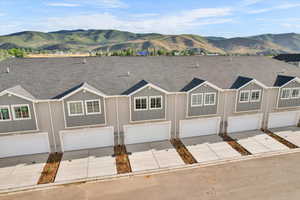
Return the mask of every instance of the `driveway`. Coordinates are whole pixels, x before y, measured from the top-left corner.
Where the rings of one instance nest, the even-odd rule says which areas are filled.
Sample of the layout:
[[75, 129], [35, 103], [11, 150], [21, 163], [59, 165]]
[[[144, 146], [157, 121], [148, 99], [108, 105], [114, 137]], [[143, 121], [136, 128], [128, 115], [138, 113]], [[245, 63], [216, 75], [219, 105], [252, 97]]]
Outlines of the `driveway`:
[[129, 152], [130, 153], [129, 158], [132, 170], [133, 171], [140, 171], [154, 169], [170, 167], [182, 165], [184, 165], [184, 163], [179, 155], [176, 150], [169, 141], [161, 141], [157, 142], [153, 142], [140, 144], [136, 144], [126, 145], [127, 152]]
[[237, 140], [237, 142], [249, 151], [250, 153], [255, 154], [278, 151], [284, 150], [288, 150], [289, 148], [266, 134], [263, 132], [259, 130], [255, 130], [253, 131], [249, 131], [229, 134], [230, 137]]
[[36, 154], [38, 155], [17, 156], [19, 157], [1, 158], [0, 161], [0, 189], [4, 189], [36, 185], [40, 177], [41, 173], [48, 158], [48, 154]]
[[230, 158], [239, 157], [242, 155], [235, 150], [226, 142], [224, 142], [222, 138], [217, 135], [209, 135], [207, 136], [203, 136], [188, 138], [183, 138], [181, 139], [183, 143], [198, 162], [203, 162], [221, 159], [225, 159]]
[[283, 128], [278, 128], [270, 129], [273, 133], [279, 136], [296, 145], [299, 147], [300, 147], [300, 128], [298, 127], [281, 127]]
[[115, 153], [114, 152], [113, 147], [105, 147], [107, 148], [102, 148], [87, 150], [83, 150], [67, 152], [64, 153], [55, 181], [56, 182], [66, 181], [91, 177], [102, 176], [113, 175], [117, 173], [116, 169], [116, 165], [115, 158], [111, 156]]

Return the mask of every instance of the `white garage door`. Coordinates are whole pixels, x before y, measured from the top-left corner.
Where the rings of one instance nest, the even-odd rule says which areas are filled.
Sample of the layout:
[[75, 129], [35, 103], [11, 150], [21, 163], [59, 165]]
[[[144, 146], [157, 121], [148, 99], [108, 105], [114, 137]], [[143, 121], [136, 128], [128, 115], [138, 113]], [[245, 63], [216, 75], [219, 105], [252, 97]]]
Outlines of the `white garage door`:
[[263, 116], [260, 112], [260, 114], [247, 115], [231, 117], [228, 117], [228, 125], [227, 132], [229, 133], [236, 132], [240, 132], [244, 131], [260, 129], [261, 128], [262, 120], [262, 116]]
[[268, 124], [268, 128], [273, 128], [289, 126], [293, 126], [297, 125], [297, 124], [299, 120], [299, 112], [295, 111], [292, 111], [288, 112], [282, 112], [270, 113], [269, 116]]
[[69, 151], [82, 149], [99, 148], [99, 147], [112, 146], [114, 145], [114, 128], [112, 127], [102, 127], [100, 128], [91, 128], [81, 129], [62, 131], [60, 133], [61, 140], [63, 151]]
[[124, 140], [125, 144], [131, 144], [148, 142], [165, 140], [170, 139], [171, 127], [171, 122], [158, 122], [156, 123], [152, 123], [133, 125], [125, 125], [124, 128]]
[[48, 136], [48, 133], [35, 133], [33, 134], [23, 134], [19, 135], [3, 136], [0, 137], [0, 157], [7, 157], [23, 155], [42, 153], [46, 153], [50, 152]]
[[181, 120], [180, 123], [179, 137], [183, 138], [188, 137], [200, 136], [205, 135], [217, 134], [219, 133], [221, 117], [214, 117], [212, 118], [195, 119], [185, 120]]

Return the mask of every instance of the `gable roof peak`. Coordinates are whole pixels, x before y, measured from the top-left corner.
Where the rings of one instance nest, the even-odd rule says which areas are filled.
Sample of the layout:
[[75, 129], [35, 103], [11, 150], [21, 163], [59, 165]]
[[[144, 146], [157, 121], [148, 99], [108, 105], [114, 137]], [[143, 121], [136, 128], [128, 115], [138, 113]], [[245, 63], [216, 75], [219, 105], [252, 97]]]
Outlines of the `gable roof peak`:
[[187, 92], [191, 90], [201, 84], [205, 82], [206, 81], [198, 78], [194, 78], [185, 86], [183, 86], [185, 87], [181, 89], [180, 92]]

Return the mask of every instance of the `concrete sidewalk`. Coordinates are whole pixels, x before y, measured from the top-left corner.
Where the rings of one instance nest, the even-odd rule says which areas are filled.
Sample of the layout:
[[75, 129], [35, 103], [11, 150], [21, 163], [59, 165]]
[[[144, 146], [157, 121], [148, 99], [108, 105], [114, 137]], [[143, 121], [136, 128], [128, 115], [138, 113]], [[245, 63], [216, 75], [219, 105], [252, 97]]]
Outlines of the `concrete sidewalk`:
[[231, 162], [211, 166], [191, 168], [182, 170], [143, 176], [134, 176], [104, 181], [84, 183], [32, 191], [22, 192], [1, 196], [0, 200], [13, 200], [17, 199], [28, 200], [53, 200], [54, 197], [57, 200], [80, 200], [84, 199], [95, 200], [101, 199], [112, 200], [129, 200], [136, 199], [151, 200], [155, 199], [160, 200], [166, 199], [179, 200], [187, 199], [190, 200], [242, 200], [298, 200], [300, 195], [300, 171], [298, 167], [300, 164], [300, 152], [273, 156], [241, 161], [242, 162]]
[[48, 154], [38, 154], [34, 155], [22, 156], [17, 157], [5, 158], [1, 158], [0, 161], [0, 189], [14, 188], [27, 186], [36, 185], [40, 177], [41, 173], [48, 158]]
[[249, 151], [250, 153], [255, 154], [277, 151], [288, 150], [289, 148], [279, 142], [266, 134], [263, 132], [259, 130], [254, 130], [256, 131], [249, 131], [229, 134], [230, 137], [237, 140], [237, 142]]
[[189, 138], [185, 138], [181, 139], [184, 144], [198, 162], [203, 162], [221, 159], [240, 157], [241, 155], [229, 145], [228, 146], [227, 142], [224, 142], [222, 138], [216, 135], [210, 135], [206, 136], [202, 136]]
[[85, 178], [91, 177], [100, 176], [112, 175], [117, 173], [116, 168], [116, 162], [114, 157], [112, 157], [114, 151], [112, 147], [108, 147], [104, 148], [95, 149], [87, 150], [83, 150], [67, 152], [64, 153], [55, 181], [55, 182], [59, 182]]
[[282, 128], [276, 128], [269, 130], [271, 131], [275, 134], [285, 139], [295, 145], [300, 146], [300, 127], [284, 127]]

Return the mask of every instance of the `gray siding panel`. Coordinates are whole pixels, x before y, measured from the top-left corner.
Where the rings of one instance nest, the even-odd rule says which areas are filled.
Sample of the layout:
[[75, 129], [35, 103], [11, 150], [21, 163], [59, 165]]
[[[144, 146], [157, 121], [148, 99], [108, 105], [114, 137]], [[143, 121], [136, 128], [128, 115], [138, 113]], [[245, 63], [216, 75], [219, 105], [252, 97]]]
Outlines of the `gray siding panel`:
[[[278, 103], [278, 107], [280, 108], [291, 107], [295, 107], [300, 106], [300, 98], [296, 99], [289, 99], [283, 100], [285, 99], [280, 99], [280, 97], [279, 95]], [[292, 82], [283, 87], [284, 88], [300, 88], [300, 83], [299, 83], [296, 81], [292, 81]], [[282, 91], [281, 89], [280, 91], [280, 95], [281, 95]]]
[[[193, 117], [193, 116], [210, 115], [217, 114], [218, 103], [219, 95], [218, 90], [215, 89], [205, 84], [197, 88], [188, 94], [188, 116]], [[191, 95], [197, 93], [212, 93], [212, 92], [216, 93], [216, 104], [214, 105], [195, 107], [191, 107]], [[204, 102], [204, 95], [203, 97], [203, 104]]]
[[[236, 112], [242, 112], [251, 111], [260, 110], [262, 101], [263, 92], [263, 88], [255, 83], [251, 83], [244, 87], [238, 91], [238, 95], [236, 101]], [[239, 103], [239, 97], [241, 92], [246, 90], [261, 90], [261, 97], [259, 102], [255, 102]], [[251, 93], [250, 94], [251, 96]]]
[[[17, 97], [13, 95], [10, 96], [6, 94], [0, 97], [0, 105], [7, 105], [9, 106], [19, 104], [28, 104], [30, 108], [31, 119], [29, 120], [15, 120], [0, 122], [0, 133], [18, 132], [22, 131], [26, 131], [37, 130], [37, 127], [35, 118], [34, 107], [33, 103], [27, 100]], [[12, 119], [12, 109], [10, 106], [10, 111], [11, 117]]]
[[[157, 90], [157, 89], [147, 87], [136, 93], [130, 97], [131, 99], [131, 121], [139, 121], [152, 120], [165, 119], [166, 117], [165, 108], [166, 104], [165, 103], [166, 97], [165, 93], [162, 92]], [[147, 96], [148, 98], [151, 96], [162, 96], [162, 109], [156, 110], [149, 110], [149, 99], [148, 102], [148, 110], [142, 111], [134, 111], [134, 98], [136, 97], [140, 97], [142, 96]]]
[[[89, 91], [83, 92], [82, 90], [64, 100], [65, 118], [67, 127], [77, 127], [81, 126], [100, 125], [105, 124], [105, 117], [104, 102], [104, 98], [95, 94], [88, 92]], [[101, 103], [101, 114], [89, 115], [83, 114], [85, 115], [79, 116], [69, 116], [68, 113], [68, 107], [67, 102], [70, 101], [83, 101], [84, 105], [84, 113], [86, 113], [85, 108], [85, 100], [97, 100], [95, 99], [100, 99]]]

